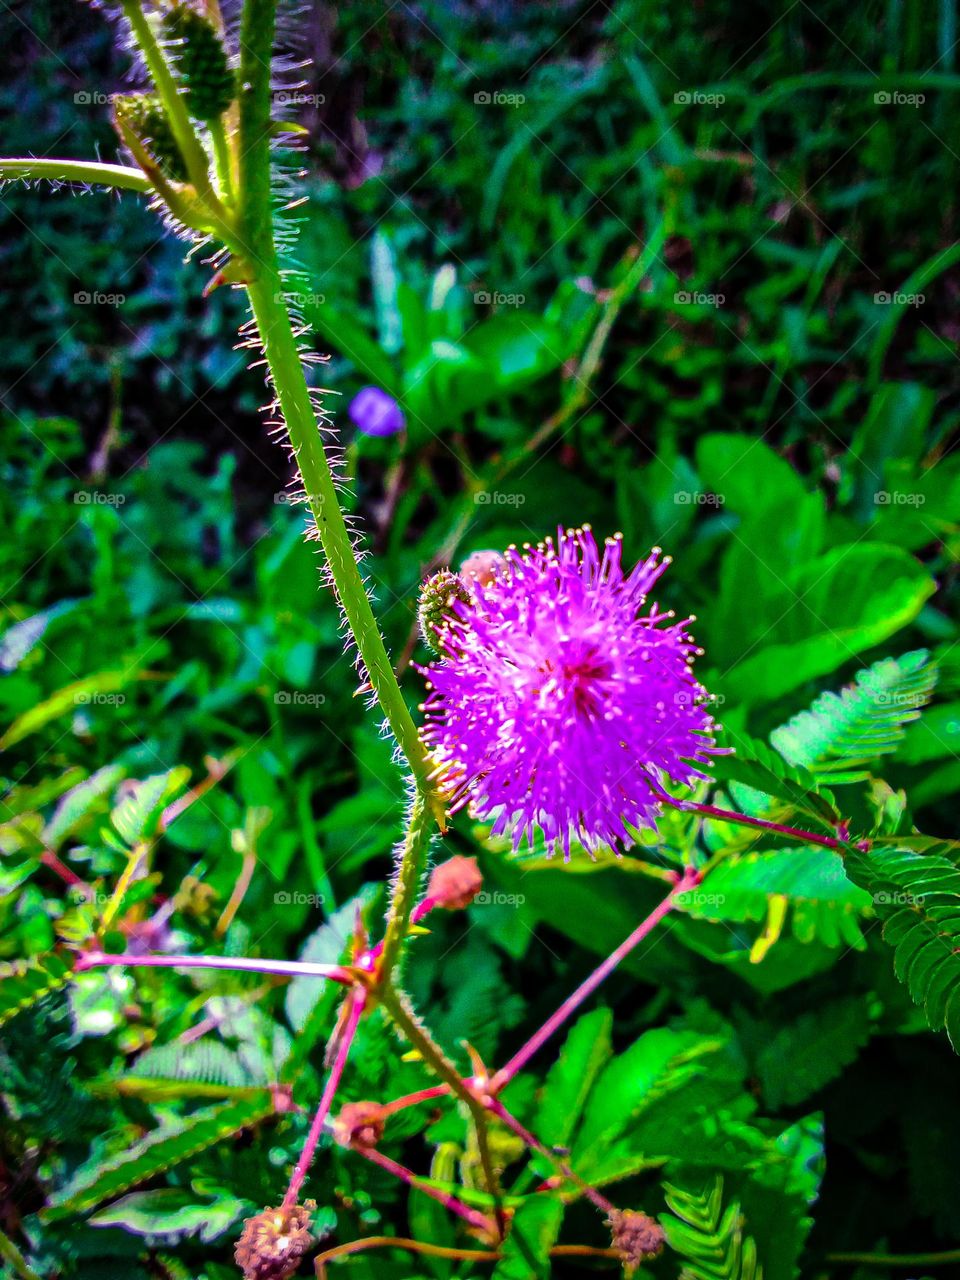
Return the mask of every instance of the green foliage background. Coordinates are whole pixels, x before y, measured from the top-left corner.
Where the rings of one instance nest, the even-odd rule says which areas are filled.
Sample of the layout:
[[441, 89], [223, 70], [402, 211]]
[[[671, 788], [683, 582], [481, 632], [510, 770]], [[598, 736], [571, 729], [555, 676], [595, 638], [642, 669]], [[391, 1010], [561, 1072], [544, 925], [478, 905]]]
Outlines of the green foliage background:
[[[304, 24], [306, 85], [292, 109], [307, 131], [299, 299], [345, 448], [350, 496], [374, 553], [368, 568], [393, 653], [410, 658], [419, 579], [436, 557], [537, 539], [562, 523], [623, 531], [628, 560], [658, 543], [675, 556], [661, 602], [697, 616], [701, 676], [744, 750], [721, 776], [728, 798], [748, 811], [822, 822], [835, 810], [888, 844], [858, 862], [675, 816], [623, 863], [517, 859], [462, 817], [443, 850], [479, 855], [490, 900], [431, 925], [408, 966], [412, 993], [452, 1053], [465, 1038], [490, 1062], [502, 1061], [663, 894], [645, 869], [701, 843], [724, 858], [705, 890], [609, 982], [559, 1051], [546, 1050], [511, 1090], [512, 1107], [620, 1204], [663, 1215], [671, 1245], [651, 1274], [796, 1276], [887, 1277], [889, 1266], [837, 1255], [942, 1253], [960, 1244], [960, 1122], [955, 1045], [959, 975], [940, 953], [957, 928], [956, 795], [960, 781], [960, 649], [957, 645], [958, 460], [957, 27], [954, 3], [600, 4], [367, 4], [313, 6]], [[335, 999], [310, 983], [144, 971], [66, 985], [55, 948], [108, 919], [118, 946], [331, 960], [341, 955], [359, 905], [377, 929], [404, 800], [389, 748], [357, 699], [335, 612], [286, 491], [291, 467], [261, 425], [262, 379], [231, 346], [243, 309], [229, 289], [200, 298], [207, 274], [136, 200], [8, 187], [2, 205], [0, 712], [4, 806], [0, 840], [0, 959], [38, 957], [13, 986], [0, 1056], [0, 1227], [46, 1276], [227, 1276], [240, 1218], [278, 1200], [318, 1094]], [[67, 0], [4, 9], [3, 151], [114, 156], [105, 96], [124, 87], [129, 65], [101, 14]], [[318, 1223], [342, 1240], [385, 1231], [447, 1241], [453, 1230], [430, 1202], [329, 1144], [310, 1176]], [[392, 1124], [385, 1149], [416, 1168], [469, 1184], [470, 1155], [459, 1115], [420, 1108]], [[564, 1216], [530, 1198], [521, 1209], [529, 1248], [498, 1263], [498, 1278], [545, 1274], [552, 1239], [608, 1243], [598, 1216], [575, 1198]], [[343, 1098], [395, 1097], [427, 1081], [377, 1018], [364, 1022]], [[371, 382], [401, 398], [407, 435], [380, 442], [355, 435], [344, 406]], [[359, 1277], [469, 1276], [470, 1268], [384, 1253], [341, 1265]], [[92, 904], [65, 893], [41, 853], [51, 850], [98, 890]], [[111, 897], [132, 849], [148, 848], [151, 877]], [[212, 769], [224, 777], [168, 824], [161, 815]], [[246, 856], [255, 868], [239, 911], [217, 931]], [[550, 1172], [510, 1164], [506, 1183], [521, 1196]], [[291, 1086], [301, 1113], [276, 1114], [277, 1086]], [[422, 682], [408, 666], [403, 685], [415, 706]]]

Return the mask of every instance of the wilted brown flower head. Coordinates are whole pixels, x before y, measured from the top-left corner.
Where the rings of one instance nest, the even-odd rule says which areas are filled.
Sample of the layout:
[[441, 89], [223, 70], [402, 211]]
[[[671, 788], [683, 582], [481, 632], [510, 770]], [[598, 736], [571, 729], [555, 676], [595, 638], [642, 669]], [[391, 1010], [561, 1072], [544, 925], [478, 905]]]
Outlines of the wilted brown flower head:
[[245, 1280], [285, 1280], [297, 1270], [301, 1260], [315, 1242], [309, 1230], [312, 1209], [316, 1203], [308, 1201], [289, 1210], [281, 1208], [267, 1208], [262, 1212], [246, 1220], [243, 1231], [235, 1249], [235, 1259], [241, 1270]]
[[665, 1234], [661, 1226], [654, 1219], [639, 1211], [625, 1210], [612, 1212], [606, 1223], [611, 1230], [613, 1247], [622, 1251], [625, 1275], [631, 1276], [644, 1261], [662, 1253], [665, 1241]]

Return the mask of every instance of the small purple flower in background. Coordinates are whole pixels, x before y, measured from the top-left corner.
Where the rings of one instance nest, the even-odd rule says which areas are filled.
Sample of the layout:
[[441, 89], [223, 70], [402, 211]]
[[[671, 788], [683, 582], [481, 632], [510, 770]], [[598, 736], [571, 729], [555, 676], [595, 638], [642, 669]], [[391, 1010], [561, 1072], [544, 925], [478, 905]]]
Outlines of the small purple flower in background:
[[696, 648], [682, 622], [670, 622], [674, 615], [646, 605], [646, 597], [670, 561], [656, 549], [627, 575], [622, 568], [620, 537], [608, 539], [601, 555], [589, 527], [560, 534], [535, 548], [507, 550], [502, 568], [488, 582], [472, 584], [472, 602], [453, 601], [451, 619], [440, 635], [442, 659], [425, 670], [429, 680], [424, 737], [454, 809], [468, 803], [476, 817], [494, 820], [495, 835], [512, 829], [515, 849], [540, 827], [552, 853], [576, 839], [590, 852], [632, 841], [627, 825], [652, 828], [660, 814], [659, 786], [663, 777], [688, 785], [706, 776], [697, 770], [715, 750], [713, 719], [703, 705], [706, 695], [690, 670]]
[[395, 399], [378, 387], [368, 386], [361, 389], [349, 405], [348, 414], [360, 431], [369, 436], [378, 437], [387, 437], [398, 433], [404, 429], [405, 423], [403, 412]]

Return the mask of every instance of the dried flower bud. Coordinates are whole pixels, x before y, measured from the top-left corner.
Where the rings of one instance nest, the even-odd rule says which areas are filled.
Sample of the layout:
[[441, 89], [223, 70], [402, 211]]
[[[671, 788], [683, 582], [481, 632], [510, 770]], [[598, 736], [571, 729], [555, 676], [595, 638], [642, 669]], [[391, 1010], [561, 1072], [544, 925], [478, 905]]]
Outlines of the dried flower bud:
[[236, 95], [236, 82], [219, 35], [208, 18], [186, 3], [178, 3], [165, 15], [163, 23], [164, 38], [172, 47], [176, 68], [189, 112], [196, 120], [207, 121], [217, 119], [228, 107]]
[[285, 1280], [296, 1271], [303, 1257], [314, 1243], [314, 1238], [309, 1229], [311, 1211], [316, 1204], [308, 1200], [304, 1206], [296, 1205], [291, 1210], [269, 1208], [245, 1221], [244, 1228], [235, 1249], [235, 1259], [243, 1274], [245, 1280]]
[[424, 643], [433, 652], [439, 654], [440, 650], [438, 642], [444, 628], [455, 615], [452, 610], [453, 601], [458, 600], [469, 603], [471, 597], [467, 588], [458, 576], [448, 570], [441, 570], [426, 580], [422, 587], [418, 609], [419, 626]]
[[427, 891], [429, 898], [433, 899], [436, 906], [449, 910], [466, 909], [481, 890], [483, 882], [476, 858], [456, 855], [433, 869]]
[[166, 176], [178, 182], [186, 182], [188, 177], [186, 166], [158, 97], [152, 94], [132, 94], [128, 95], [116, 95], [113, 100], [114, 112], [119, 132], [123, 135], [123, 125], [130, 130]]
[[382, 1107], [378, 1103], [370, 1101], [361, 1101], [344, 1105], [334, 1123], [334, 1130], [337, 1141], [345, 1146], [366, 1149], [375, 1148], [383, 1136], [385, 1125], [385, 1118]]
[[644, 1261], [657, 1256], [662, 1252], [665, 1241], [665, 1234], [661, 1226], [652, 1218], [642, 1212], [630, 1210], [614, 1210], [606, 1222], [611, 1231], [613, 1247], [622, 1253], [625, 1274], [630, 1277]]

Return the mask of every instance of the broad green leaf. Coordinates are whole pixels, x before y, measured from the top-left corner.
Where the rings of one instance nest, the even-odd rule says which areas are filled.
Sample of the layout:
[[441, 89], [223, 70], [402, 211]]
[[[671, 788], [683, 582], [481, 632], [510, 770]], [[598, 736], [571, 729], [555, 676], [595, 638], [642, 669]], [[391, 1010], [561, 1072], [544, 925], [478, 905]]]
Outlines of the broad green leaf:
[[803, 683], [829, 673], [867, 648], [883, 642], [914, 619], [935, 588], [935, 583], [919, 562], [899, 548], [863, 543], [838, 548], [788, 574], [777, 614], [772, 619], [766, 642], [721, 678], [718, 687], [729, 697], [751, 704], [774, 700]]
[[583, 1111], [584, 1105], [600, 1071], [611, 1056], [611, 1034], [613, 1015], [610, 1009], [600, 1008], [583, 1015], [570, 1030], [557, 1062], [552, 1066], [543, 1089], [536, 1127], [537, 1134], [547, 1146], [568, 1146]]

